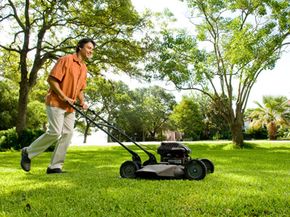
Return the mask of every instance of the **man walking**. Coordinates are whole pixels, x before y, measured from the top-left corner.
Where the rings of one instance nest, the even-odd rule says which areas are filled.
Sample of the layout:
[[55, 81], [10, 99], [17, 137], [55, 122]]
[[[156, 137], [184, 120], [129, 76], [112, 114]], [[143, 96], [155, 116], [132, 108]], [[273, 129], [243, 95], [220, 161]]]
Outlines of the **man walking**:
[[83, 91], [86, 86], [87, 68], [84, 60], [90, 59], [92, 57], [95, 46], [95, 42], [89, 38], [84, 38], [79, 41], [76, 48], [76, 53], [67, 55], [60, 58], [52, 70], [47, 80], [49, 84], [50, 88], [46, 97], [46, 109], [48, 120], [48, 130], [28, 147], [24, 147], [21, 152], [21, 166], [23, 170], [27, 172], [30, 171], [31, 165], [31, 159], [32, 159], [46, 150], [51, 145], [56, 144], [53, 155], [52, 155], [50, 164], [47, 169], [47, 174], [56, 173], [62, 173], [62, 169], [66, 153], [72, 137], [75, 119], [75, 113], [73, 109], [70, 105], [71, 104], [78, 100], [83, 109], [87, 109], [87, 105], [85, 104]]

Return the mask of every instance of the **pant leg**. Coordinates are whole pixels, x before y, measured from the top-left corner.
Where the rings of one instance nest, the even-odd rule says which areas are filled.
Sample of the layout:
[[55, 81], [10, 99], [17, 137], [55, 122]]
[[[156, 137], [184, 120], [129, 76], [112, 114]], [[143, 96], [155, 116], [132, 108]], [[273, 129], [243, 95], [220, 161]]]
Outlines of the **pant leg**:
[[56, 145], [54, 152], [51, 159], [51, 164], [50, 162], [49, 168], [53, 169], [56, 168], [60, 168], [62, 169], [65, 158], [69, 145], [70, 145], [73, 134], [74, 125], [75, 119], [75, 112], [71, 113], [67, 113], [67, 111], [64, 116], [64, 122], [61, 136], [57, 144]]
[[65, 110], [54, 107], [47, 106], [46, 109], [48, 120], [48, 125], [49, 123], [48, 129], [46, 132], [37, 139], [28, 147], [27, 148], [27, 152], [30, 159], [34, 158], [35, 157], [45, 151], [48, 147], [57, 142], [60, 137], [61, 137], [61, 134], [63, 127]]

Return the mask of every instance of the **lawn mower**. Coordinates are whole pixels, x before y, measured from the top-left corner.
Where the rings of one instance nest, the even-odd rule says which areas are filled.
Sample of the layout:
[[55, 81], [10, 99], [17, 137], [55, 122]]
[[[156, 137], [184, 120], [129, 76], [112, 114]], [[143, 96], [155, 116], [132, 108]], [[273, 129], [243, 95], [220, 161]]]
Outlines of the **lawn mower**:
[[[160, 162], [158, 163], [155, 155], [148, 151], [117, 127], [111, 124], [91, 109], [86, 110], [86, 113], [82, 110], [78, 104], [71, 104], [72, 107], [92, 124], [99, 129], [103, 131], [132, 155], [132, 160], [128, 160], [121, 164], [120, 169], [120, 177], [125, 178], [169, 179], [178, 179], [201, 180], [209, 173], [214, 173], [214, 164], [208, 159], [192, 159], [190, 156], [191, 150], [186, 146], [178, 142], [161, 142], [161, 145], [158, 147], [157, 152], [160, 156]], [[136, 152], [132, 150], [113, 135], [109, 131], [108, 129], [113, 129], [135, 145], [140, 149], [145, 152], [149, 159], [142, 163], [140, 156]], [[97, 117], [100, 122], [94, 121]], [[93, 119], [91, 115], [95, 115]]]

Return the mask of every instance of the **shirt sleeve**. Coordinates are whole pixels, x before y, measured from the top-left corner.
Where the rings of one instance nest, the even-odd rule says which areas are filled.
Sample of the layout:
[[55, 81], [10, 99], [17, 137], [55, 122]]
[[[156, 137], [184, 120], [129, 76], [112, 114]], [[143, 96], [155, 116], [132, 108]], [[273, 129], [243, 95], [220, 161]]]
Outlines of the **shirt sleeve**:
[[57, 62], [53, 68], [50, 74], [50, 76], [51, 76], [61, 82], [64, 76], [66, 71], [67, 59], [68, 58], [62, 57], [57, 61]]

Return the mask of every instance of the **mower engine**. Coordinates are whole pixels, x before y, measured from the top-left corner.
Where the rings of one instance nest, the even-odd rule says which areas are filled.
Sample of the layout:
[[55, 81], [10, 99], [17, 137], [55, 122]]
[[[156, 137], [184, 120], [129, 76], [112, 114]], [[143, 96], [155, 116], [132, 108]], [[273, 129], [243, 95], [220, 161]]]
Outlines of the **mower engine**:
[[191, 160], [191, 157], [188, 155], [192, 152], [191, 151], [188, 147], [181, 144], [182, 143], [174, 142], [162, 142], [160, 146], [158, 147], [157, 152], [161, 157], [161, 162], [164, 163], [172, 164], [177, 165], [184, 165]]

